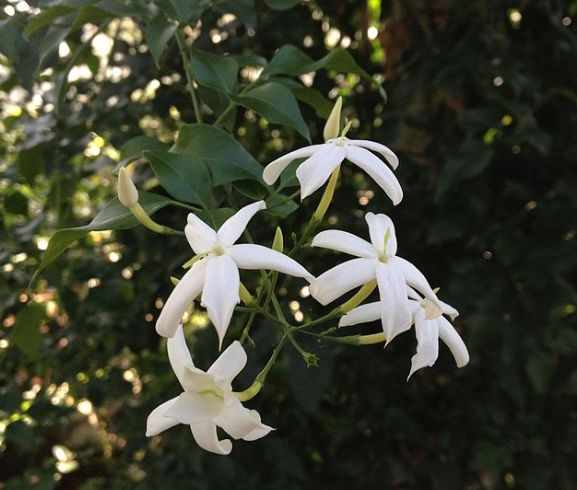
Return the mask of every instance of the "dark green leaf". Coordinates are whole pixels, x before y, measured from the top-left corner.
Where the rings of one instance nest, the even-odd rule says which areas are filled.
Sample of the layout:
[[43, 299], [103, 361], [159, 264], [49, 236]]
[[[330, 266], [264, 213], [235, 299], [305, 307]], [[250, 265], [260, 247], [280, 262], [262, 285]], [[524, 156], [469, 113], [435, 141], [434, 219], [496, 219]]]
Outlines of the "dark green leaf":
[[197, 213], [198, 217], [215, 229], [220, 228], [225, 221], [229, 218], [235, 214], [235, 210], [231, 208], [217, 208], [219, 209], [201, 211]]
[[184, 22], [188, 22], [194, 14], [200, 15], [204, 7], [209, 5], [209, 3], [202, 0], [170, 0], [178, 17], [177, 20]]
[[15, 60], [18, 56], [18, 44], [23, 40], [20, 27], [16, 18], [13, 17], [6, 19], [0, 21], [0, 53], [4, 54], [8, 59]]
[[211, 191], [212, 186], [210, 174], [206, 166], [203, 161], [192, 159], [188, 156], [159, 150], [154, 151], [147, 151], [144, 154], [159, 179], [162, 186], [172, 197], [183, 202], [202, 205], [204, 207], [209, 207], [210, 203]]
[[251, 66], [262, 67], [266, 66], [267, 62], [266, 58], [262, 56], [251, 54], [246, 55], [231, 55], [237, 62], [241, 66]]
[[281, 11], [283, 10], [287, 10], [295, 6], [299, 3], [300, 3], [300, 0], [265, 0], [265, 4], [266, 2], [270, 8], [271, 7], [272, 9]]
[[242, 194], [252, 199], [256, 200], [260, 200], [264, 198], [267, 193], [267, 189], [261, 184], [253, 180], [247, 180], [235, 182], [234, 187]]
[[209, 125], [201, 124], [190, 124], [181, 126], [176, 143], [172, 149], [173, 152], [186, 155], [192, 159], [199, 160], [205, 163], [211, 173], [214, 185], [219, 185], [240, 180], [256, 180], [262, 183], [262, 167], [230, 134], [223, 130]]
[[[224, 92], [205, 86], [199, 85], [198, 90], [198, 94], [203, 102], [217, 114], [222, 114], [228, 107], [230, 103], [230, 100]], [[234, 108], [228, 112], [222, 122], [223, 127], [232, 132], [236, 122], [237, 108], [235, 105]]]
[[15, 193], [5, 198], [4, 203], [4, 208], [8, 213], [15, 214], [28, 215], [28, 200], [23, 194], [19, 192], [15, 192]]
[[56, 5], [51, 7], [32, 18], [27, 25], [23, 32], [24, 37], [29, 38], [32, 33], [45, 26], [52, 24], [55, 20], [73, 13], [77, 11], [74, 7], [63, 5]]
[[31, 302], [17, 315], [14, 331], [14, 343], [28, 356], [34, 359], [38, 357], [41, 344], [41, 335], [40, 328], [45, 316], [45, 307], [41, 304]]
[[315, 111], [318, 117], [322, 119], [327, 119], [331, 113], [334, 103], [328, 100], [319, 90], [312, 88], [296, 88], [291, 90], [296, 98], [312, 107]]
[[202, 85], [226, 92], [232, 92], [236, 85], [237, 81], [238, 64], [235, 59], [229, 56], [222, 56], [191, 48], [191, 60], [193, 69], [197, 82]]
[[287, 125], [294, 128], [309, 141], [310, 139], [310, 133], [301, 113], [295, 98], [291, 91], [279, 83], [274, 82], [270, 82], [237, 96], [230, 96], [235, 102], [254, 111], [272, 123]]
[[[73, 243], [92, 231], [128, 229], [137, 226], [138, 222], [134, 217], [128, 208], [124, 207], [116, 197], [106, 204], [103, 208], [88, 225], [75, 228], [61, 229], [54, 233], [49, 242], [48, 247], [43, 257], [40, 265], [35, 272], [30, 284], [34, 282], [43, 269], [51, 263], [57, 258]], [[164, 207], [170, 203], [170, 198], [141, 191], [139, 193], [139, 202], [149, 215]]]
[[159, 66], [161, 57], [167, 44], [174, 34], [177, 29], [177, 24], [171, 22], [161, 13], [152, 19], [147, 25], [145, 33], [146, 41], [157, 66]]
[[168, 146], [157, 139], [146, 136], [137, 136], [127, 141], [121, 148], [121, 158], [116, 168], [124, 166], [133, 161], [143, 157], [143, 152], [153, 150], [167, 150]]
[[243, 23], [248, 27], [255, 27], [257, 22], [255, 7], [255, 0], [235, 0], [225, 2], [218, 6], [218, 11], [225, 13], [232, 13]]
[[273, 215], [278, 217], [283, 218], [291, 214], [299, 208], [298, 204], [293, 200], [286, 196], [282, 194], [277, 194], [266, 200], [267, 210]]

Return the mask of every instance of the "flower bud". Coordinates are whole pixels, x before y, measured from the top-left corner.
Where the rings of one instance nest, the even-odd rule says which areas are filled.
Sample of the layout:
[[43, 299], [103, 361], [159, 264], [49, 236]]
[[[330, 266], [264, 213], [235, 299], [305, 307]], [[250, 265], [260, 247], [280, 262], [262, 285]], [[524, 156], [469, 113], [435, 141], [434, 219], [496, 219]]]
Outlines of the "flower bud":
[[272, 249], [278, 252], [283, 253], [284, 247], [284, 242], [283, 235], [282, 231], [280, 227], [277, 227], [275, 234], [274, 241], [273, 239]]
[[139, 198], [138, 191], [125, 168], [121, 167], [119, 172], [118, 181], [118, 197], [120, 201], [123, 205], [127, 207], [131, 207], [137, 204]]
[[340, 133], [340, 125], [342, 102], [342, 97], [339, 96], [337, 100], [325, 125], [323, 135], [325, 141], [338, 137]]

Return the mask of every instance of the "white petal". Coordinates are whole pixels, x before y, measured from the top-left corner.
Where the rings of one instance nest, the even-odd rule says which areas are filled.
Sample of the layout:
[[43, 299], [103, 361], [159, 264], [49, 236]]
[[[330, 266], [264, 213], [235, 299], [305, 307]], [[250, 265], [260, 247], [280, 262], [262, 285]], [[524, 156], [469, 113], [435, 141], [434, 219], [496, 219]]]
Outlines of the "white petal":
[[423, 300], [424, 298], [419, 295], [414, 289], [408, 286], [407, 287], [407, 294], [410, 299], [414, 300], [419, 302]]
[[408, 378], [417, 370], [427, 366], [432, 366], [438, 358], [438, 343], [439, 333], [437, 325], [437, 320], [425, 320], [424, 311], [422, 308], [416, 315], [415, 323], [415, 327], [418, 344], [417, 347], [417, 353], [412, 357], [411, 364], [411, 369]]
[[147, 425], [146, 436], [151, 437], [160, 433], [180, 423], [176, 420], [165, 416], [167, 411], [176, 401], [178, 397], [176, 397], [160, 405], [151, 412], [147, 420]]
[[197, 392], [205, 390], [217, 390], [218, 388], [215, 384], [215, 379], [213, 375], [205, 372], [196, 367], [189, 365], [184, 368], [182, 384], [186, 391]]
[[349, 140], [348, 144], [352, 146], [362, 147], [378, 153], [382, 155], [387, 161], [391, 166], [394, 170], [398, 167], [399, 161], [397, 157], [394, 152], [387, 147], [379, 143], [367, 140]]
[[177, 329], [176, 333], [173, 337], [168, 339], [167, 346], [169, 360], [172, 368], [182, 386], [186, 366], [194, 366], [192, 358], [184, 336], [182, 325], [179, 325]]
[[247, 363], [247, 356], [245, 350], [238, 341], [234, 341], [220, 356], [212, 365], [207, 372], [212, 375], [216, 375], [222, 378], [227, 379], [229, 383], [240, 373]]
[[337, 230], [326, 230], [316, 235], [313, 240], [311, 246], [330, 249], [350, 254], [358, 257], [373, 258], [377, 258], [377, 252], [371, 244], [364, 240], [348, 232]]
[[371, 242], [376, 249], [382, 252], [384, 248], [385, 238], [388, 229], [389, 231], [389, 237], [387, 241], [387, 248], [386, 253], [387, 257], [395, 256], [397, 251], [397, 242], [395, 228], [393, 222], [387, 215], [381, 214], [375, 214], [370, 212], [365, 215], [369, 230]]
[[216, 232], [203, 221], [191, 212], [188, 216], [187, 223], [185, 230], [186, 237], [191, 247], [196, 254], [201, 254], [212, 250], [216, 244], [217, 238]]
[[198, 261], [188, 270], [174, 289], [167, 300], [160, 314], [156, 324], [156, 329], [159, 335], [170, 338], [175, 334], [184, 313], [188, 307], [200, 293], [203, 287], [207, 265], [212, 260], [211, 256]]
[[233, 215], [222, 225], [217, 233], [219, 243], [225, 247], [228, 247], [234, 244], [238, 239], [246, 228], [248, 223], [259, 210], [266, 209], [265, 201], [258, 201], [242, 208]]
[[440, 302], [423, 274], [410, 262], [400, 257], [395, 257], [389, 260], [396, 265], [402, 272], [408, 285], [416, 290], [440, 309], [442, 310]]
[[439, 300], [439, 302], [441, 306], [441, 310], [443, 314], [447, 315], [453, 320], [457, 317], [459, 316], [459, 312], [456, 309], [444, 302]]
[[374, 302], [356, 307], [340, 319], [338, 326], [341, 327], [355, 325], [361, 323], [366, 323], [378, 320], [381, 318], [381, 302]]
[[344, 147], [331, 144], [324, 144], [318, 151], [299, 166], [296, 172], [297, 177], [301, 185], [301, 199], [303, 199], [311, 194], [323, 185], [329, 178], [334, 169], [344, 160], [346, 152]]
[[223, 406], [222, 399], [212, 394], [199, 394], [195, 392], [183, 392], [167, 410], [165, 415], [184, 424], [194, 424], [209, 421], [218, 415]]
[[271, 185], [276, 181], [283, 171], [290, 163], [296, 159], [309, 157], [324, 145], [313, 145], [298, 149], [283, 156], [275, 160], [266, 166], [263, 173], [263, 179], [267, 184]]
[[373, 154], [363, 148], [348, 146], [346, 149], [346, 158], [362, 169], [382, 188], [392, 201], [394, 205], [399, 204], [403, 197], [403, 191], [396, 177], [391, 169], [383, 162]]
[[205, 280], [202, 297], [201, 298], [202, 305], [206, 307], [208, 315], [217, 331], [219, 339], [219, 346], [221, 346], [232, 316], [235, 306], [240, 302], [239, 291], [239, 286], [240, 282], [238, 269], [234, 261], [227, 255], [212, 257], [206, 269]]
[[246, 441], [253, 441], [261, 438], [265, 436], [270, 432], [275, 429], [271, 427], [261, 423], [261, 418], [259, 413], [254, 410], [250, 410], [251, 415], [258, 425], [255, 429], [243, 437], [241, 438]]
[[215, 423], [234, 439], [239, 439], [245, 437], [260, 426], [260, 425], [251, 415], [249, 410], [242, 406], [241, 402], [232, 394], [229, 399], [215, 420]]
[[375, 268], [377, 263], [376, 259], [358, 258], [343, 263], [327, 271], [311, 282], [310, 292], [313, 297], [323, 305], [326, 305], [352, 289], [364, 285], [375, 278]]
[[406, 284], [402, 273], [393, 266], [389, 264], [379, 263], [376, 269], [376, 274], [381, 302], [381, 317], [383, 328], [388, 344], [399, 334], [411, 328], [412, 317], [408, 299], [406, 292]]
[[451, 324], [445, 318], [441, 317], [438, 321], [439, 336], [449, 348], [459, 368], [465, 366], [469, 361], [469, 354], [465, 344], [460, 336]]
[[294, 260], [281, 253], [266, 247], [260, 245], [250, 244], [238, 244], [231, 247], [228, 253], [232, 259], [240, 269], [254, 270], [263, 269], [268, 269], [278, 271], [296, 277], [313, 278], [310, 273]]
[[218, 440], [216, 425], [210, 421], [208, 422], [191, 425], [191, 430], [195, 440], [200, 447], [215, 454], [226, 455], [230, 454], [232, 447], [232, 443], [228, 438], [221, 441]]

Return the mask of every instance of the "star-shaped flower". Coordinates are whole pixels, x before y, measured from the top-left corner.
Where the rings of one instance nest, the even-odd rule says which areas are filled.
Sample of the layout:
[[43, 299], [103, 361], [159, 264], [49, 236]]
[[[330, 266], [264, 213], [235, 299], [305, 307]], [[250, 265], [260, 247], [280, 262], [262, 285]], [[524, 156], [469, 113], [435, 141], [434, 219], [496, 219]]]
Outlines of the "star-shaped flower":
[[359, 257], [336, 266], [311, 281], [311, 295], [322, 304], [326, 305], [352, 289], [376, 279], [381, 300], [381, 319], [388, 343], [398, 334], [409, 329], [412, 323], [410, 306], [407, 294], [407, 286], [414, 288], [422, 293], [435, 306], [441, 310], [441, 304], [423, 274], [412, 264], [403, 258], [396, 256], [397, 242], [393, 223], [389, 217], [383, 214], [367, 213], [365, 218], [368, 224], [371, 241], [370, 243], [350, 233], [337, 230], [327, 230], [316, 235], [311, 246], [331, 249], [347, 253]]
[[217, 454], [228, 455], [232, 449], [232, 443], [229, 439], [219, 440], [217, 434], [217, 427], [221, 428], [233, 438], [251, 441], [264, 437], [273, 429], [266, 425], [262, 424], [258, 412], [245, 408], [233, 392], [231, 383], [244, 367], [247, 361], [246, 353], [238, 341], [233, 342], [220, 356], [205, 373], [194, 365], [180, 325], [174, 337], [168, 339], [168, 356], [173, 369], [184, 390], [180, 395], [162, 404], [152, 411], [147, 420], [147, 437], [154, 436], [180, 423], [190, 425], [194, 439], [203, 449]]
[[[447, 315], [453, 320], [459, 313], [448, 304], [438, 300], [440, 309], [429, 300], [423, 298], [411, 288], [408, 288], [409, 303], [414, 321], [417, 340], [417, 353], [413, 356], [409, 378], [417, 370], [426, 366], [432, 366], [438, 358], [439, 346], [439, 338], [448, 346], [459, 368], [465, 366], [469, 361], [468, 351], [462, 339], [453, 326], [443, 315]], [[341, 318], [339, 327], [349, 326], [379, 320], [381, 316], [382, 306], [380, 302], [375, 302], [357, 307]]]
[[202, 291], [201, 304], [206, 307], [209, 316], [217, 331], [221, 345], [234, 310], [235, 305], [239, 303], [239, 269], [270, 269], [297, 277], [312, 278], [311, 274], [294, 260], [281, 253], [260, 245], [252, 244], [235, 244], [250, 220], [257, 211], [266, 207], [262, 200], [244, 207], [224, 223], [217, 232], [193, 214], [189, 214], [185, 233], [188, 241], [195, 254], [202, 256], [184, 275], [169, 297], [157, 321], [156, 328], [159, 335], [172, 338], [186, 309]]
[[[398, 165], [398, 158], [388, 147], [376, 142], [365, 140], [350, 140], [344, 136], [349, 126], [348, 125], [339, 137], [341, 99], [339, 98], [326, 124], [324, 134], [326, 143], [308, 146], [289, 153], [275, 160], [266, 166], [263, 173], [263, 178], [270, 186], [277, 180], [285, 168], [295, 159], [306, 158], [299, 166], [296, 172], [297, 177], [301, 185], [301, 199], [305, 198], [321, 187], [329, 178], [332, 172], [346, 159], [364, 170], [382, 188], [396, 206], [402, 200], [403, 194], [401, 186], [387, 163], [395, 170]], [[385, 159], [386, 163], [374, 155], [371, 151], [379, 154]]]

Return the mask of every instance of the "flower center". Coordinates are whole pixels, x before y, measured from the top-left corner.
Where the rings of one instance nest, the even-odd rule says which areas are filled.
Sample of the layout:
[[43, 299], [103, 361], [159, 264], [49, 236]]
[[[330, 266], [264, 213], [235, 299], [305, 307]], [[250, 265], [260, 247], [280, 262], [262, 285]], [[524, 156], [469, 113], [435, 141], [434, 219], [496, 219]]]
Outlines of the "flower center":
[[220, 244], [218, 244], [214, 247], [213, 252], [214, 254], [218, 256], [224, 255], [226, 252], [226, 250], [224, 246]]

